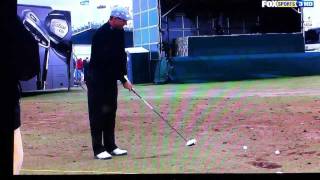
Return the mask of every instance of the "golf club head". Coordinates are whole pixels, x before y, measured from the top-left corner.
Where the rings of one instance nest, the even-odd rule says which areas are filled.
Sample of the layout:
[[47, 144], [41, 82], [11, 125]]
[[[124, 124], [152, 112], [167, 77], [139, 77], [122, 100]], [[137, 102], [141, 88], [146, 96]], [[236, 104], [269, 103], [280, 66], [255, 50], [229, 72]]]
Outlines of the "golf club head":
[[193, 138], [193, 139], [188, 140], [186, 144], [186, 146], [191, 146], [196, 145], [196, 141], [197, 143], [196, 139]]
[[57, 43], [61, 41], [66, 40], [68, 34], [71, 30], [70, 23], [68, 22], [67, 15], [64, 11], [59, 11], [55, 10], [51, 12], [50, 12], [46, 18], [45, 21], [45, 26], [51, 40], [55, 43]]
[[50, 40], [46, 32], [41, 26], [41, 22], [37, 15], [29, 9], [27, 9], [22, 12], [22, 21], [25, 27], [34, 37], [38, 42], [40, 46], [44, 47], [45, 48], [49, 48], [50, 46]]
[[51, 42], [51, 46], [53, 50], [60, 58], [64, 59], [67, 57], [72, 45], [70, 40], [71, 38], [71, 26], [70, 21], [67, 20], [70, 19], [70, 15], [65, 11], [61, 11], [55, 10], [51, 12], [50, 12], [46, 18], [45, 22], [45, 26], [50, 38]]

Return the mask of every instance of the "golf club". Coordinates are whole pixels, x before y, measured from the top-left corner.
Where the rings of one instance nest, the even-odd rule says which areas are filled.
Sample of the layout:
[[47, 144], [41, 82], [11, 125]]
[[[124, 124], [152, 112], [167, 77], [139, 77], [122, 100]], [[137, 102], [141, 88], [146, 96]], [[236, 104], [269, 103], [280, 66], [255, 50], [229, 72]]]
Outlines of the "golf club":
[[37, 89], [45, 89], [47, 72], [48, 68], [49, 51], [50, 45], [50, 40], [47, 34], [43, 28], [41, 27], [41, 23], [40, 19], [36, 16], [36, 14], [29, 9], [27, 9], [22, 12], [23, 16], [22, 21], [26, 29], [31, 32], [34, 37], [38, 42], [39, 45], [45, 48], [45, 54], [43, 64], [42, 76], [40, 80], [41, 72], [37, 75]]
[[[196, 139], [193, 138], [188, 140], [180, 133], [166, 120], [165, 119], [162, 115], [153, 108], [145, 99], [138, 94], [134, 88], [133, 88], [129, 91], [131, 91], [136, 95], [154, 112], [164, 121], [168, 124], [168, 126], [172, 129], [186, 142], [186, 146], [191, 146], [196, 145], [197, 142]], [[80, 85], [83, 90], [87, 91], [87, 89], [84, 85], [86, 84], [82, 83]]]
[[26, 29], [31, 32], [35, 39], [38, 41], [39, 45], [45, 48], [49, 48], [50, 46], [50, 41], [48, 36], [44, 29], [41, 26], [41, 22], [37, 15], [29, 9], [27, 9], [22, 12], [23, 16], [22, 21]]
[[69, 14], [62, 11], [54, 10], [49, 13], [48, 14], [45, 20], [45, 27], [48, 33], [51, 43], [51, 48], [56, 55], [62, 60], [64, 60], [67, 65], [68, 83], [68, 90], [70, 90], [70, 82], [71, 76], [70, 67], [72, 52], [72, 43], [70, 39], [71, 35], [71, 28], [70, 21], [68, 21], [68, 17], [69, 19], [71, 18]]
[[66, 59], [67, 55], [68, 57], [68, 52], [66, 51], [69, 47], [68, 48], [68, 44], [70, 44], [70, 40], [68, 39], [71, 32], [71, 29], [70, 24], [67, 19], [67, 14], [61, 11], [53, 10], [55, 11], [50, 12], [46, 18], [45, 21], [45, 27], [49, 35], [49, 36], [51, 43], [52, 50], [62, 59]]
[[154, 112], [164, 121], [168, 124], [170, 128], [174, 130], [186, 143], [186, 146], [192, 146], [196, 144], [196, 139], [193, 138], [193, 139], [188, 140], [180, 133], [168, 122], [165, 118], [150, 105], [145, 99], [138, 94], [134, 88], [132, 88], [131, 91], [136, 95]]

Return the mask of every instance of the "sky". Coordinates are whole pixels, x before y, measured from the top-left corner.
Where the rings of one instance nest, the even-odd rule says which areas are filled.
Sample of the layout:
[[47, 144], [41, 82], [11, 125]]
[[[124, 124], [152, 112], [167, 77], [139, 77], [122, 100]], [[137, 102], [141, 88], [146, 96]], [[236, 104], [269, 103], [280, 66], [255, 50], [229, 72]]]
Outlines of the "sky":
[[[118, 4], [129, 8], [132, 15], [132, 0], [89, 0], [89, 5], [80, 5], [81, 0], [17, 0], [17, 4], [37, 5], [42, 6], [49, 6], [56, 10], [66, 10], [71, 12], [71, 22], [73, 27], [80, 27], [88, 24], [88, 22], [93, 22], [100, 23], [105, 22], [109, 19], [110, 9], [114, 6]], [[100, 5], [104, 5], [107, 7], [103, 9], [96, 9]], [[127, 23], [129, 26], [133, 24], [131, 21]]]

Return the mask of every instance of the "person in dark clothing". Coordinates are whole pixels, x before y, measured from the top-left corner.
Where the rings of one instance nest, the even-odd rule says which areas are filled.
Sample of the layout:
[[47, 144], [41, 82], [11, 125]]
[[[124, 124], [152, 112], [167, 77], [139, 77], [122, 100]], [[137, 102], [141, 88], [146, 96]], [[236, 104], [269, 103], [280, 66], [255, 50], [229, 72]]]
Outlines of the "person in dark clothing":
[[83, 61], [83, 68], [84, 80], [85, 84], [87, 82], [88, 70], [89, 66], [88, 68], [89, 64], [89, 62], [88, 57], [84, 60]]
[[17, 85], [17, 78], [13, 76], [15, 67], [15, 66], [8, 60], [12, 58], [12, 40], [14, 32], [14, 24], [13, 24], [16, 14], [16, 1], [6, 0], [0, 5], [7, 11], [0, 11], [1, 15], [0, 14], [1, 22], [6, 25], [1, 28], [4, 35], [2, 40], [5, 45], [1, 47], [1, 52], [3, 60], [1, 65], [2, 69], [0, 72], [1, 88], [0, 87], [1, 105], [0, 109], [1, 113], [0, 123], [1, 121], [0, 132], [0, 175], [3, 176], [13, 175], [13, 153], [14, 131], [14, 127], [18, 127], [14, 121], [15, 112], [15, 105], [17, 97], [16, 91]]
[[90, 125], [92, 141], [93, 152], [95, 159], [111, 159], [113, 155], [126, 155], [128, 151], [118, 148], [115, 142], [115, 122], [117, 106], [117, 99], [118, 93], [117, 80], [120, 80], [124, 88], [131, 90], [133, 85], [123, 77], [127, 74], [126, 63], [126, 56], [124, 44], [124, 27], [129, 19], [131, 18], [127, 9], [117, 6], [111, 12], [109, 21], [99, 28], [96, 32], [93, 37], [91, 51], [91, 55], [88, 72], [87, 87], [88, 105]]
[[[0, 145], [1, 149], [5, 149], [5, 153], [1, 152], [0, 174], [4, 174], [8, 175], [12, 174], [16, 175], [19, 174], [23, 160], [23, 149], [20, 128], [21, 124], [20, 117], [20, 97], [21, 90], [19, 81], [23, 80], [24, 81], [28, 80], [36, 76], [40, 72], [39, 49], [38, 44], [32, 35], [23, 25], [19, 17], [15, 14], [15, 19], [10, 19], [10, 22], [4, 22], [7, 26], [3, 29], [6, 35], [3, 40], [6, 42], [11, 42], [6, 44], [5, 48], [7, 55], [3, 70], [1, 72], [1, 81], [5, 87], [1, 89], [1, 97], [3, 105], [1, 106], [3, 111], [2, 113], [0, 133], [1, 141]], [[10, 161], [1, 161], [9, 157], [10, 157]]]

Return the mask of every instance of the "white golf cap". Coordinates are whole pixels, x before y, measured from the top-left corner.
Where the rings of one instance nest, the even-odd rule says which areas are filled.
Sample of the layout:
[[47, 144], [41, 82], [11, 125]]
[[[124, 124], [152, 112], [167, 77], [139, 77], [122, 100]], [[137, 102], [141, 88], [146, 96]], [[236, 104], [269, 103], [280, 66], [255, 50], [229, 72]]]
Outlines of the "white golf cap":
[[124, 20], [128, 20], [127, 21], [132, 19], [132, 18], [129, 12], [126, 8], [119, 6], [117, 6], [113, 8], [111, 12], [110, 16], [119, 18]]

